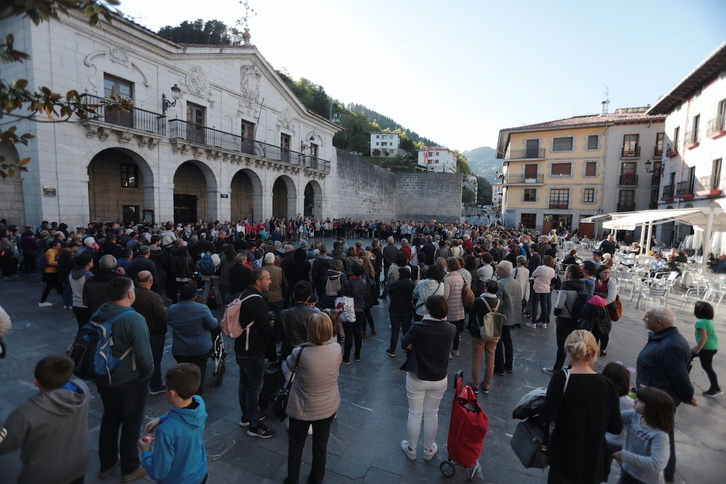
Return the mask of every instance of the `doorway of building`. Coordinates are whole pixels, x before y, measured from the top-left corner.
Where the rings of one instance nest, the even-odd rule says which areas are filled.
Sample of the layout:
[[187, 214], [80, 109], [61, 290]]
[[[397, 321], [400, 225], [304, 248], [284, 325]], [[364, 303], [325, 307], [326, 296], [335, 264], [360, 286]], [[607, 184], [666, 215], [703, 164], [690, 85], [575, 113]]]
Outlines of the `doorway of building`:
[[174, 194], [174, 221], [177, 223], [181, 223], [185, 224], [190, 223], [195, 223], [197, 220], [197, 195], [178, 194]]
[[571, 228], [572, 219], [572, 215], [550, 214], [544, 214], [543, 230], [542, 234], [548, 234], [553, 228], [559, 231], [563, 227]]

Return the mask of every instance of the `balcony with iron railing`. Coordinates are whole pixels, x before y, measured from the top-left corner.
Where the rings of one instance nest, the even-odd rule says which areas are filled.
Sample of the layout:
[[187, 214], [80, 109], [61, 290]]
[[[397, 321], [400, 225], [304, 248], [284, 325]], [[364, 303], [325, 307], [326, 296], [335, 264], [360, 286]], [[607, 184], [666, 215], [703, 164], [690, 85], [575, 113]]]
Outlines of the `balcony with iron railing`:
[[109, 101], [105, 98], [88, 94], [82, 94], [81, 97], [85, 104], [93, 106], [96, 114], [81, 123], [86, 129], [104, 139], [113, 131], [117, 132], [122, 140], [129, 141], [134, 135], [150, 142], [149, 138], [156, 140], [166, 137], [167, 124], [165, 115], [134, 107], [130, 110], [124, 111], [111, 106], [105, 106]]
[[726, 132], [726, 117], [722, 114], [708, 121], [707, 126], [707, 138], [714, 139], [723, 136]]
[[640, 145], [636, 144], [635, 146], [629, 145], [631, 146], [623, 146], [621, 149], [621, 159], [633, 159], [640, 158], [641, 149]]
[[544, 184], [544, 174], [538, 174], [536, 175], [507, 175], [504, 179], [504, 185], [525, 185]]
[[650, 180], [651, 186], [655, 186], [660, 185], [661, 180], [661, 176], [659, 175], [653, 174], [655, 175], [651, 175], [651, 182]]
[[169, 121], [170, 140], [178, 147], [186, 150], [187, 145], [200, 149], [206, 149], [212, 151], [222, 151], [233, 154], [242, 153], [290, 165], [296, 167], [319, 171], [327, 174], [331, 170], [329, 161], [305, 153], [284, 149], [278, 146], [242, 137], [238, 135], [176, 119]]
[[685, 149], [693, 149], [699, 145], [699, 141], [698, 130], [692, 130], [685, 133], [684, 143]]
[[699, 177], [698, 182], [698, 186], [696, 189], [696, 195], [710, 197], [719, 196], [723, 194], [723, 189], [726, 185], [726, 179], [722, 178], [717, 178], [710, 176]]
[[526, 159], [524, 160], [539, 159], [545, 159], [545, 149], [541, 148], [537, 149], [532, 148], [528, 149], [509, 150], [505, 159], [509, 160]]
[[655, 146], [654, 148], [653, 155], [655, 158], [660, 159], [662, 156], [664, 151], [662, 147]]
[[675, 196], [681, 198], [691, 198], [694, 196], [694, 192], [693, 188], [694, 184], [693, 179], [688, 181], [683, 181], [676, 184]]
[[636, 206], [634, 202], [629, 202], [631, 203], [618, 203], [617, 206], [617, 212], [631, 212], [636, 210]]
[[638, 181], [638, 175], [637, 175], [633, 173], [625, 173], [620, 175], [619, 180], [619, 185], [637, 185]]
[[663, 191], [661, 199], [671, 199], [674, 197], [675, 185], [665, 185], [667, 186], [663, 186]]

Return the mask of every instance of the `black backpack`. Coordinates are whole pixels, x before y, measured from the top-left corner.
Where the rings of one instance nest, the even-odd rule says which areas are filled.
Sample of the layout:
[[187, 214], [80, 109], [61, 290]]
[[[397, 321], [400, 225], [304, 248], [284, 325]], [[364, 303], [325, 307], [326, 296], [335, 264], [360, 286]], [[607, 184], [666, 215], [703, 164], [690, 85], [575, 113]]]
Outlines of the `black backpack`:
[[581, 314], [582, 309], [589, 299], [589, 295], [587, 289], [583, 289], [585, 290], [578, 291], [577, 296], [572, 308], [568, 307], [566, 303], [564, 304], [567, 308], [571, 318], [575, 319], [579, 319]]

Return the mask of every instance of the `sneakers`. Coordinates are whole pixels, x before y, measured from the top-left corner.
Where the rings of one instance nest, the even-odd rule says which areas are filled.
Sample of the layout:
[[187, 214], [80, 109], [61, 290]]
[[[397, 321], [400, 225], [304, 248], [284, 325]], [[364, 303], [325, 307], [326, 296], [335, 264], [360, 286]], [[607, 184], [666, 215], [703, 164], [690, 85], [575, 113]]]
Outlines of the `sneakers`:
[[705, 391], [701, 394], [707, 397], [715, 397], [715, 396], [723, 394], [723, 391], [719, 389], [717, 390], [711, 390]]
[[119, 460], [108, 469], [99, 473], [99, 479], [103, 479], [109, 476], [120, 464], [120, 460]]
[[452, 350], [451, 355], [455, 357], [459, 357], [460, 355], [458, 350]]
[[494, 373], [494, 375], [500, 376], [504, 376], [504, 371], [499, 371], [495, 370]]
[[409, 446], [409, 441], [405, 440], [402, 440], [400, 446], [403, 452], [410, 460], [415, 461], [416, 459], [416, 450], [414, 449], [410, 449]]
[[[240, 421], [239, 424], [240, 427], [247, 427], [250, 425], [249, 420], [243, 417]], [[260, 415], [258, 419], [258, 422], [262, 422], [266, 417], [264, 415]]]
[[342, 362], [342, 364], [349, 365], [350, 363], [350, 361], [345, 359], [343, 359]]
[[395, 351], [390, 350], [386, 350], [386, 354], [391, 357], [395, 357]]
[[543, 372], [549, 375], [553, 375], [555, 372], [556, 371], [552, 368], [548, 368], [544, 367], [546, 368], [542, 368], [542, 372]]
[[468, 386], [470, 386], [475, 394], [478, 394], [480, 390], [480, 388], [473, 383], [469, 383]]
[[40, 307], [52, 307], [53, 305], [53, 303], [47, 301], [45, 302], [41, 302], [37, 305]]
[[548, 324], [546, 323], [537, 323], [536, 327], [539, 328], [543, 329], [547, 329], [548, 328]]
[[524, 325], [529, 328], [535, 329], [537, 328], [537, 324], [534, 324], [530, 322], [525, 322]]
[[275, 435], [274, 431], [267, 428], [265, 424], [261, 423], [257, 423], [259, 424], [255, 427], [250, 426], [247, 431], [247, 435], [264, 439], [272, 438]]
[[483, 388], [485, 387], [481, 388], [481, 392], [485, 394], [489, 394], [490, 391], [489, 388]]
[[424, 449], [424, 459], [425, 461], [429, 461], [433, 459], [433, 458], [436, 454], [438, 450], [438, 445], [434, 442], [431, 449], [432, 450]]
[[152, 395], [155, 395], [165, 393], [165, 387], [162, 383], [162, 385], [158, 387], [150, 387], [150, 392], [148, 392]]
[[122, 481], [125, 482], [129, 482], [134, 480], [147, 474], [147, 473], [146, 469], [141, 466], [139, 466], [136, 470], [129, 474], [122, 476]]

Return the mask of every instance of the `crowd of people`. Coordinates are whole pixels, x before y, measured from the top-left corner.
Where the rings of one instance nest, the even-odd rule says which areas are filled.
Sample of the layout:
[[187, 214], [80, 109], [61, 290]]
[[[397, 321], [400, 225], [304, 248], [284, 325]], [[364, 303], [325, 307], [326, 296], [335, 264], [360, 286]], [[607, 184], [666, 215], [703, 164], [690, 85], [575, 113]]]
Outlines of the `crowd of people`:
[[[14, 282], [18, 272], [42, 272], [43, 287], [38, 307], [59, 307], [49, 299], [54, 289], [66, 310], [72, 310], [80, 329], [90, 322], [113, 321], [114, 355], [125, 355], [106, 379], [95, 382], [104, 406], [98, 448], [102, 479], [119, 467], [124, 483], [148, 473], [156, 482], [206, 482], [207, 474], [201, 433], [207, 415], [202, 397], [213, 336], [221, 330], [213, 310], [238, 300], [241, 335], [234, 339], [235, 358], [240, 370], [239, 387], [240, 425], [251, 438], [273, 438], [276, 432], [266, 425], [259, 406], [267, 362], [279, 362], [286, 381], [295, 371], [287, 414], [289, 442], [287, 483], [298, 483], [305, 436], [312, 431], [313, 463], [307, 483], [324, 481], [328, 436], [340, 403], [338, 368], [364, 359], [364, 340], [385, 324], [392, 330], [386, 353], [391, 357], [404, 350], [409, 415], [406, 436], [400, 449], [414, 461], [423, 421], [423, 460], [430, 460], [436, 455], [439, 405], [446, 389], [449, 360], [460, 356], [462, 333], [471, 341], [471, 383], [474, 392], [488, 394], [494, 377], [514, 372], [514, 329], [540, 331], [549, 328], [554, 313], [557, 342], [555, 364], [542, 370], [552, 376], [540, 417], [557, 424], [552, 439], [550, 482], [604, 482], [612, 454], [623, 466], [624, 482], [660, 482], [643, 478], [658, 475], [670, 483], [676, 470], [673, 426], [665, 416], [682, 402], [696, 405], [687, 371], [694, 357], [699, 357], [712, 385], [704, 395], [711, 397], [722, 393], [711, 364], [718, 347], [713, 325], [713, 308], [707, 303], [696, 304], [697, 345], [690, 349], [676, 328], [673, 312], [660, 306], [650, 307], [643, 320], [651, 335], [638, 360], [637, 384], [665, 391], [673, 409], [649, 413], [665, 399], [644, 392], [638, 417], [620, 404], [618, 386], [592, 368], [596, 358], [608, 355], [611, 309], [618, 301], [618, 284], [610, 275], [617, 242], [609, 235], [592, 254], [592, 260], [578, 262], [577, 248], [563, 254], [565, 240], [580, 245], [583, 239], [565, 230], [542, 234], [528, 230], [466, 223], [368, 222], [348, 219], [319, 221], [300, 218], [294, 220], [274, 219], [257, 224], [247, 221], [186, 224], [94, 223], [70, 231], [68, 225], [44, 222], [37, 228], [0, 227], [4, 281]], [[35, 377], [41, 398], [72, 406], [77, 426], [88, 412], [88, 387], [72, 377], [74, 360], [54, 355], [39, 361]], [[79, 445], [72, 456], [35, 469], [33, 455], [24, 460], [24, 473], [36, 480], [52, 472], [64, 482], [80, 483], [89, 465], [88, 435], [75, 429]], [[633, 456], [645, 451], [627, 438], [619, 449], [608, 448], [605, 433], [620, 434], [624, 422], [631, 433], [653, 434], [659, 453], [644, 475], [641, 461]], [[0, 453], [20, 448], [32, 413], [21, 407], [7, 419]], [[144, 427], [145, 433], [155, 433], [155, 444], [139, 438], [147, 396], [165, 393], [174, 410]], [[172, 332], [172, 355], [176, 362], [162, 379], [161, 366], [168, 327]], [[481, 328], [492, 312], [502, 315], [496, 337], [486, 336]], [[388, 305], [389, 322], [375, 321], [371, 308], [382, 303]], [[652, 427], [665, 433], [670, 447], [664, 460], [662, 438]], [[334, 236], [331, 250], [317, 238]], [[374, 238], [369, 245], [348, 238]]]

